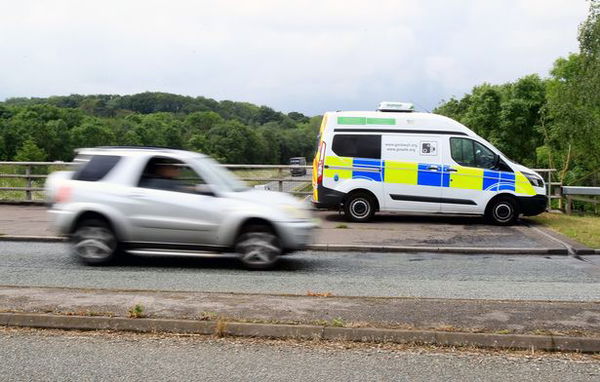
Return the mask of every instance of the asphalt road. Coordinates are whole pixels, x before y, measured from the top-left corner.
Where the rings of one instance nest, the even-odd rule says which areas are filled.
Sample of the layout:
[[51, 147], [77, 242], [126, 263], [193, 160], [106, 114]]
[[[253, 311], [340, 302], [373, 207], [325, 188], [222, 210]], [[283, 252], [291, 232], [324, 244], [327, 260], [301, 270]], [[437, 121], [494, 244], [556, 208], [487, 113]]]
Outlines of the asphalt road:
[[487, 255], [351, 253], [330, 253], [302, 252], [282, 259], [277, 269], [270, 271], [245, 271], [234, 258], [221, 259], [209, 258], [133, 258], [118, 266], [88, 267], [80, 264], [70, 256], [68, 246], [60, 243], [34, 243], [0, 242], [0, 285], [11, 285], [187, 291], [208, 291], [249, 293], [304, 294], [308, 291], [329, 292], [339, 296], [378, 296], [501, 299], [593, 301], [600, 301], [600, 256], [591, 256], [584, 261], [565, 256]]
[[319, 346], [311, 346], [280, 342], [267, 344], [248, 341], [210, 340], [193, 337], [185, 338], [131, 335], [85, 334], [0, 330], [0, 381], [75, 381], [98, 380], [131, 381], [250, 381], [439, 381], [453, 380], [466, 381], [597, 381], [600, 376], [600, 363], [589, 359], [578, 361], [557, 358], [513, 357], [506, 355], [475, 354], [423, 353], [365, 347], [348, 349]]

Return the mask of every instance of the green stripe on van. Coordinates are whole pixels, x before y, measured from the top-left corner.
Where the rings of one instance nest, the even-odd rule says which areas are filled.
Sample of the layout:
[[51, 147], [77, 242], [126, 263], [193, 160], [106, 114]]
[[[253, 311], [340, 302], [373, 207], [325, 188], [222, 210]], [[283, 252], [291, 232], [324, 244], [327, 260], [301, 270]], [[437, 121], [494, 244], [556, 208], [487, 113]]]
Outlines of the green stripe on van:
[[393, 118], [367, 118], [366, 124], [370, 125], [395, 125], [395, 119]]
[[367, 119], [364, 117], [338, 117], [337, 120], [337, 124], [340, 125], [365, 125]]

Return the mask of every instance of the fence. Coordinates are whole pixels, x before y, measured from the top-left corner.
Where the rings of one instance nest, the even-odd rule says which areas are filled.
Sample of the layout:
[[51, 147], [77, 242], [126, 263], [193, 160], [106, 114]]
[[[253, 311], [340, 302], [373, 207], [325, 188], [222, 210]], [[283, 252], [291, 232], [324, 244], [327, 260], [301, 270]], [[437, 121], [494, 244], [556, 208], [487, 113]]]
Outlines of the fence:
[[[43, 186], [48, 174], [54, 171], [67, 170], [76, 163], [68, 162], [0, 162], [0, 201], [16, 201], [43, 202]], [[310, 195], [312, 166], [286, 165], [249, 165], [227, 164], [223, 166], [235, 173], [240, 179], [252, 185], [262, 184], [267, 189], [285, 192], [300, 196]], [[298, 176], [292, 176], [291, 171], [303, 173], [302, 169], [306, 170], [305, 174]]]

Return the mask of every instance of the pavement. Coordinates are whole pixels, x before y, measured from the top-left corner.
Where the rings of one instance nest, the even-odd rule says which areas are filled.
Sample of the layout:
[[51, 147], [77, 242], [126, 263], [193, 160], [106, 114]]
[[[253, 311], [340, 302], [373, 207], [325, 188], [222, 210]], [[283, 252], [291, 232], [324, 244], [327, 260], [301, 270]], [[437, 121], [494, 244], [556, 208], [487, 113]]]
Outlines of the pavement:
[[[476, 217], [431, 215], [427, 216], [403, 215], [384, 213], [377, 214], [373, 222], [367, 223], [353, 223], [345, 221], [344, 216], [334, 211], [316, 211], [315, 216], [321, 222], [321, 228], [316, 232], [314, 248], [322, 250], [352, 250], [365, 251], [369, 248], [379, 248], [389, 251], [439, 251], [444, 249], [448, 252], [480, 253], [485, 251], [489, 253], [538, 253], [545, 254], [568, 253], [568, 248], [572, 247], [580, 254], [594, 253], [594, 251], [559, 234], [524, 223], [513, 226], [505, 227], [486, 224], [482, 218]], [[9, 236], [51, 237], [57, 235], [51, 229], [45, 207], [32, 205], [5, 205], [0, 205], [0, 235]]]
[[108, 290], [91, 290], [68, 288], [12, 287], [0, 287], [0, 311], [95, 316], [128, 317], [128, 311], [136, 304], [142, 304], [144, 316], [150, 318], [214, 321], [220, 319], [237, 322], [293, 324], [423, 330], [437, 330], [458, 332], [530, 334], [551, 333], [557, 335], [569, 335], [600, 338], [600, 302], [568, 302], [444, 299], [392, 298], [362, 297], [331, 297], [227, 293]]
[[589, 356], [540, 356], [536, 354], [518, 358], [513, 354], [492, 354], [431, 351], [414, 351], [383, 346], [349, 346], [341, 344], [303, 344], [280, 341], [257, 341], [157, 335], [133, 335], [98, 333], [29, 331], [25, 332], [5, 331], [0, 330], [0, 380], [21, 381], [94, 381], [98, 380], [133, 381], [196, 381], [200, 379], [218, 381], [417, 381], [568, 381], [572, 382], [597, 381], [600, 374], [600, 364]]

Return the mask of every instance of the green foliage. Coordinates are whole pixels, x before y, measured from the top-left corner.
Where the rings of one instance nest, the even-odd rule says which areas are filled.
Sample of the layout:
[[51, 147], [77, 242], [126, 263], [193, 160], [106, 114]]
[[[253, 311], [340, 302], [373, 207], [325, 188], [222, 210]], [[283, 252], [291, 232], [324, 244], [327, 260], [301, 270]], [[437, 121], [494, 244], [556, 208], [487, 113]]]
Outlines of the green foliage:
[[46, 153], [36, 145], [36, 143], [31, 139], [27, 139], [17, 151], [14, 160], [21, 162], [27, 162], [46, 161]]
[[228, 163], [285, 163], [293, 156], [313, 156], [317, 127], [313, 129], [314, 121], [300, 113], [283, 114], [265, 106], [258, 106], [248, 103], [228, 101], [219, 102], [203, 97], [189, 97], [165, 93], [148, 92], [132, 95], [75, 95], [44, 98], [12, 98], [0, 104], [0, 160], [14, 160], [18, 150], [28, 140], [35, 144], [48, 160], [72, 160], [74, 148], [111, 145], [146, 146], [159, 146], [190, 149], [203, 152]]

